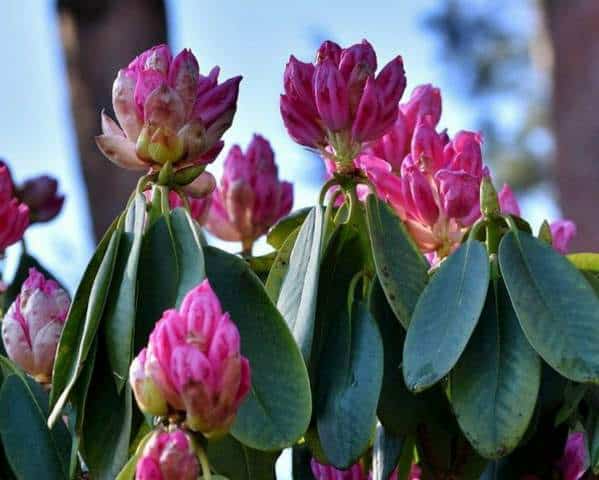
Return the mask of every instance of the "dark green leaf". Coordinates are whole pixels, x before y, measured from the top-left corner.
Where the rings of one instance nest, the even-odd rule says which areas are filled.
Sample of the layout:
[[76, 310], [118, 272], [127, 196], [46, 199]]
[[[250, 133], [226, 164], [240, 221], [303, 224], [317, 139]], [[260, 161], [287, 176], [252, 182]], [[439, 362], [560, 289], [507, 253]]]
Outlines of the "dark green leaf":
[[402, 449], [405, 444], [405, 436], [396, 436], [386, 431], [380, 423], [377, 427], [373, 450], [373, 457], [372, 480], [388, 480], [398, 464]]
[[341, 312], [331, 322], [331, 335], [327, 336], [326, 342], [319, 368], [319, 400], [316, 413], [318, 431], [324, 452], [331, 463], [339, 468], [349, 468], [365, 451], [369, 445], [376, 419], [376, 410], [382, 382], [383, 370], [383, 346], [379, 331], [365, 304], [357, 300], [353, 303], [352, 311]]
[[599, 301], [592, 288], [581, 273], [564, 257], [545, 244], [527, 234], [510, 232], [502, 238], [499, 250], [499, 260], [503, 277], [522, 328], [529, 342], [544, 360], [565, 377], [577, 382], [599, 382]]
[[402, 221], [396, 216], [388, 205], [378, 201], [375, 195], [370, 195], [366, 201], [368, 227], [377, 274], [390, 304], [395, 314], [405, 328], [409, 325], [411, 316], [418, 299], [428, 280], [428, 263], [422, 255], [404, 226]]
[[146, 215], [146, 206], [145, 199], [142, 194], [137, 194], [127, 213], [125, 232], [120, 246], [113, 280], [104, 318], [107, 356], [111, 366], [114, 379], [118, 392], [122, 389], [127, 378], [129, 366], [132, 359], [132, 345], [135, 319], [137, 286], [137, 273]]
[[267, 242], [276, 249], [280, 249], [285, 241], [291, 233], [302, 225], [305, 219], [311, 211], [310, 207], [306, 207], [292, 213], [288, 216], [282, 219], [272, 227], [267, 236]]
[[485, 302], [489, 281], [489, 262], [486, 250], [480, 242], [473, 240], [463, 244], [443, 262], [418, 300], [407, 334], [403, 354], [403, 369], [405, 382], [409, 389], [417, 392], [426, 389], [448, 374], [460, 357], [476, 325]]
[[311, 465], [312, 455], [309, 449], [304, 445], [293, 446], [292, 455], [292, 480], [315, 480], [311, 470]]
[[206, 247], [205, 252], [208, 277], [224, 308], [229, 313], [240, 331], [242, 352], [249, 360], [252, 372], [252, 386], [251, 393], [241, 406], [231, 433], [246, 446], [262, 450], [277, 450], [290, 445], [305, 433], [311, 416], [311, 395], [307, 371], [298, 349], [288, 328], [258, 279], [242, 259], [211, 247]]
[[275, 464], [280, 452], [264, 452], [252, 449], [244, 445], [231, 436], [227, 436], [221, 439], [209, 442], [207, 452], [211, 465], [216, 472], [229, 478], [236, 480], [275, 480]]
[[289, 267], [280, 289], [277, 306], [290, 329], [300, 349], [305, 360], [309, 362], [312, 346], [314, 330], [314, 322], [317, 300], [323, 230], [323, 214], [321, 206], [317, 206], [312, 209], [306, 218], [300, 230], [289, 259]]
[[560, 409], [556, 414], [555, 425], [558, 426], [570, 419], [570, 418], [578, 409], [578, 407], [589, 387], [588, 385], [568, 382], [563, 393], [563, 403]]
[[477, 327], [464, 353], [450, 375], [450, 399], [458, 422], [472, 445], [482, 456], [493, 459], [504, 456], [516, 447], [525, 434], [535, 408], [541, 377], [541, 361], [524, 336], [503, 283], [498, 280], [496, 288], [489, 289], [486, 304]]
[[59, 343], [53, 371], [53, 381], [50, 399], [52, 410], [49, 421], [52, 425], [60, 415], [63, 407], [77, 378], [93, 342], [103, 312], [122, 235], [122, 224], [117, 228], [118, 218], [103, 237], [87, 267], [73, 299]]
[[[63, 423], [59, 423], [50, 431], [46, 425], [47, 411], [47, 399], [45, 405], [37, 403], [39, 399], [44, 397], [44, 393], [34, 381], [27, 382], [24, 377], [15, 374], [6, 377], [0, 390], [0, 435], [8, 461], [17, 477], [23, 480], [67, 480], [69, 472], [70, 437]], [[34, 393], [35, 388], [40, 391]]]

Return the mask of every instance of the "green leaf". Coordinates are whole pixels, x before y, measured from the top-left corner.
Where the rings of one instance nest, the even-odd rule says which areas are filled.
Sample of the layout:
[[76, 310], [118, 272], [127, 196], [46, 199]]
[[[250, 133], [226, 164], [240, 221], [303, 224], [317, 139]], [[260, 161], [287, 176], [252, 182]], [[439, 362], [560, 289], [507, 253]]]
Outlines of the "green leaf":
[[248, 447], [263, 450], [278, 450], [290, 445], [303, 435], [307, 428], [311, 417], [311, 392], [305, 364], [289, 330], [282, 317], [268, 297], [260, 281], [242, 259], [212, 247], [205, 247], [205, 253], [208, 278], [220, 300], [224, 310], [230, 313], [240, 332], [242, 354], [249, 359], [252, 375], [252, 390], [241, 406], [232, 429], [233, 436]]
[[373, 457], [372, 480], [388, 480], [398, 464], [405, 443], [405, 436], [398, 436], [386, 431], [380, 423], [377, 427], [373, 449]]
[[306, 445], [295, 445], [292, 450], [292, 480], [315, 480], [311, 470], [311, 466], [312, 454]]
[[140, 440], [134, 453], [116, 477], [115, 480], [134, 480], [136, 471], [137, 464], [138, 460], [141, 455], [146, 444], [154, 433], [154, 430], [151, 430], [144, 435]]
[[318, 289], [318, 282], [320, 266], [323, 231], [323, 215], [322, 208], [318, 206], [312, 209], [306, 218], [299, 232], [290, 257], [288, 270], [280, 289], [277, 306], [299, 346], [305, 361], [309, 362], [312, 346]]
[[137, 194], [127, 214], [125, 232], [120, 247], [104, 322], [105, 322], [106, 349], [115, 383], [120, 393], [127, 379], [129, 366], [132, 359], [132, 346], [135, 319], [137, 286], [137, 273], [146, 215], [146, 206], [145, 199], [142, 194]]
[[53, 371], [53, 381], [50, 399], [52, 410], [49, 421], [52, 425], [60, 415], [63, 407], [77, 378], [94, 339], [103, 313], [122, 234], [122, 223], [117, 228], [118, 218], [106, 233], [89, 263], [73, 299], [57, 349], [57, 353]]
[[499, 249], [499, 261], [508, 291], [522, 328], [530, 344], [548, 364], [568, 379], [578, 382], [599, 382], [599, 300], [583, 275], [564, 257], [556, 252], [549, 246], [526, 234], [510, 232], [503, 237]]
[[265, 289], [271, 300], [276, 303], [279, 297], [281, 288], [289, 267], [290, 257], [299, 232], [299, 227], [290, 233], [278, 251], [265, 283]]
[[176, 209], [167, 216], [159, 217], [146, 233], [143, 240], [138, 275], [140, 300], [138, 307], [135, 331], [135, 352], [139, 351], [147, 342], [148, 337], [154, 326], [165, 310], [179, 306], [185, 295], [205, 279], [205, 267], [200, 238], [194, 222], [184, 209]]
[[563, 393], [563, 403], [556, 415], [555, 422], [555, 426], [558, 426], [570, 419], [571, 416], [574, 415], [577, 410], [580, 403], [584, 397], [589, 387], [588, 385], [568, 382]]
[[70, 437], [63, 423], [59, 423], [50, 431], [46, 425], [47, 409], [47, 404], [40, 404], [39, 399], [45, 397], [44, 393], [34, 381], [27, 382], [24, 377], [14, 374], [6, 377], [0, 390], [0, 435], [6, 456], [17, 478], [24, 480], [42, 479], [47, 480], [67, 480], [69, 472]]
[[277, 251], [273, 251], [267, 254], [259, 256], [254, 256], [245, 258], [245, 259], [249, 266], [255, 274], [259, 277], [261, 281], [265, 282], [268, 276], [274, 262], [277, 256]]
[[419, 392], [433, 385], [450, 372], [464, 350], [476, 325], [484, 305], [489, 282], [489, 262], [486, 250], [481, 242], [473, 240], [463, 244], [443, 262], [423, 292], [415, 308], [405, 341], [403, 356], [403, 371], [406, 384], [411, 391]]
[[401, 221], [386, 203], [378, 201], [375, 195], [369, 195], [366, 202], [367, 220], [376, 270], [386, 296], [395, 314], [405, 328], [409, 325], [411, 316], [419, 297], [428, 282], [428, 263], [422, 255]]
[[267, 242], [277, 250], [281, 248], [283, 244], [290, 234], [301, 226], [311, 211], [311, 207], [306, 207], [292, 213], [288, 216], [282, 219], [272, 227], [267, 236]]
[[351, 314], [347, 310], [338, 314], [331, 322], [331, 334], [327, 337], [319, 368], [319, 397], [317, 405], [316, 418], [319, 435], [325, 455], [333, 465], [343, 469], [352, 465], [368, 448], [376, 420], [376, 410], [382, 383], [383, 369], [383, 347], [380, 333], [365, 304], [357, 300], [353, 302]]
[[578, 270], [599, 273], [599, 254], [595, 253], [576, 253], [565, 256]]
[[485, 306], [477, 327], [464, 353], [450, 375], [450, 400], [460, 426], [474, 448], [484, 457], [494, 459], [505, 456], [517, 446], [526, 432], [534, 411], [541, 379], [541, 361], [524, 336], [503, 283], [498, 280], [496, 288], [489, 289]]
[[275, 464], [280, 452], [263, 452], [247, 447], [229, 435], [218, 440], [210, 441], [208, 444], [207, 452], [211, 465], [216, 472], [229, 478], [237, 480], [275, 480]]

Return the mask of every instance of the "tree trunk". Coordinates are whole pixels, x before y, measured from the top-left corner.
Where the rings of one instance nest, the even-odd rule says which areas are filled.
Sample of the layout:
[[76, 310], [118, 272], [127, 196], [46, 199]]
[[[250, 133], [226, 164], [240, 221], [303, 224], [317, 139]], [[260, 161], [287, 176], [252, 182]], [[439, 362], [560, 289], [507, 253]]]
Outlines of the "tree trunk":
[[122, 170], [103, 157], [95, 145], [94, 137], [101, 133], [100, 113], [103, 108], [112, 115], [112, 103], [111, 99], [112, 85], [118, 69], [123, 67], [140, 52], [154, 45], [166, 42], [167, 33], [165, 9], [163, 0], [59, 0], [58, 5], [62, 40], [66, 57], [71, 96], [71, 103], [79, 150], [96, 237], [100, 237], [121, 210], [135, 184], [138, 175]]
[[561, 203], [565, 217], [574, 220], [578, 227], [578, 234], [573, 246], [575, 250], [588, 250], [599, 251], [599, 155], [599, 0], [544, 0], [546, 22], [554, 53], [553, 80], [553, 116], [556, 144], [556, 173]]

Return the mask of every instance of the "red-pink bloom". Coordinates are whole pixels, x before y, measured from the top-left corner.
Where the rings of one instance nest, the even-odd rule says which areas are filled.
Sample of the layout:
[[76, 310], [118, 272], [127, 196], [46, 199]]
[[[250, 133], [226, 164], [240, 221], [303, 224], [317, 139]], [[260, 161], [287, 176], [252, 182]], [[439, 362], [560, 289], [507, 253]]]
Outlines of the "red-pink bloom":
[[590, 466], [590, 461], [586, 438], [584, 432], [571, 432], [567, 439], [563, 455], [557, 465], [561, 472], [563, 480], [580, 480]]
[[136, 480], [197, 480], [200, 472], [199, 462], [195, 453], [191, 439], [180, 428], [169, 432], [159, 431], [153, 434], [145, 446], [136, 466]]
[[267, 232], [270, 227], [291, 210], [293, 199], [293, 187], [291, 183], [279, 180], [273, 151], [268, 141], [260, 135], [255, 135], [245, 153], [236, 145], [232, 147], [225, 161], [224, 171], [219, 188], [214, 191], [206, 225], [209, 231], [223, 240], [243, 242], [246, 247], [251, 245], [255, 239]]
[[18, 200], [15, 195], [13, 183], [8, 168], [4, 163], [0, 161], [0, 257], [6, 248], [22, 239], [22, 237], [29, 224], [29, 208]]
[[66, 318], [70, 303], [69, 295], [53, 280], [47, 279], [39, 272], [35, 268], [31, 268], [18, 296], [8, 310], [2, 321], [2, 335], [6, 351], [9, 357], [24, 370], [40, 382], [45, 383], [50, 382], [56, 349]]
[[46, 222], [51, 220], [59, 214], [62, 208], [64, 201], [64, 196], [58, 193], [58, 183], [56, 179], [46, 175], [44, 175], [27, 180], [16, 192], [19, 199], [29, 207], [31, 222]]
[[332, 466], [321, 464], [316, 460], [312, 458], [311, 463], [311, 470], [316, 480], [367, 480], [368, 476], [364, 472], [362, 467], [358, 462], [346, 470], [339, 470]]
[[121, 167], [136, 170], [144, 170], [154, 165], [159, 166], [169, 161], [173, 163], [202, 165], [212, 162], [222, 147], [221, 136], [231, 125], [236, 109], [240, 77], [235, 77], [218, 84], [219, 67], [214, 67], [206, 77], [200, 74], [198, 62], [190, 50], [183, 50], [174, 59], [167, 45], [160, 45], [144, 52], [137, 57], [125, 68], [120, 70], [113, 86], [113, 106], [120, 127], [106, 114], [102, 114], [103, 135], [96, 137], [97, 145], [107, 157]]
[[[239, 332], [227, 313], [223, 313], [219, 300], [211, 288], [207, 279], [186, 295], [179, 310], [166, 310], [150, 335], [148, 346], [133, 363], [130, 375], [130, 381], [141, 409], [154, 410], [164, 414], [164, 401], [168, 404], [169, 411], [186, 412], [186, 424], [190, 429], [201, 432], [206, 436], [222, 435], [228, 431], [235, 418], [238, 408], [250, 390], [250, 368], [248, 360], [240, 354], [240, 341]], [[155, 388], [157, 398], [150, 398]]]
[[363, 41], [344, 49], [330, 40], [325, 42], [319, 47], [315, 64], [301, 62], [291, 55], [284, 74], [284, 93], [281, 97], [281, 113], [288, 132], [295, 141], [306, 146], [322, 150], [329, 146], [336, 161], [348, 164], [362, 148], [363, 144], [380, 138], [394, 123], [398, 114], [398, 103], [405, 88], [406, 80], [401, 57], [396, 57], [376, 74], [377, 60], [375, 51], [367, 41]]
[[498, 195], [499, 204], [500, 204], [501, 213], [505, 215], [510, 215], [521, 216], [521, 212], [519, 204], [513, 192], [508, 184], [504, 184], [504, 185]]
[[576, 224], [569, 220], [556, 220], [550, 224], [550, 228], [552, 236], [552, 246], [559, 252], [563, 254], [568, 253], [570, 241], [573, 239], [577, 232]]

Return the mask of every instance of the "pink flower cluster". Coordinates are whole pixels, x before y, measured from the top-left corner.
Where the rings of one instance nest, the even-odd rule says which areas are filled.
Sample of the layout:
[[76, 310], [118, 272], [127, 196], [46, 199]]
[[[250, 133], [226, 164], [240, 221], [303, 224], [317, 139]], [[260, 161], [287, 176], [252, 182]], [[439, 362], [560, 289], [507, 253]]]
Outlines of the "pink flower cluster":
[[143, 349], [133, 362], [130, 369], [130, 382], [139, 406], [144, 411], [153, 415], [162, 416], [175, 412], [186, 412], [186, 426], [192, 430], [201, 432], [208, 437], [226, 433], [234, 420], [237, 410], [251, 388], [249, 361], [240, 354], [240, 341], [239, 332], [227, 313], [223, 313], [218, 299], [207, 279], [186, 295], [179, 310], [167, 310], [157, 323], [150, 337], [147, 349]]
[[47, 279], [34, 268], [30, 268], [28, 277], [23, 284], [20, 293], [8, 310], [2, 321], [2, 336], [8, 356], [25, 371], [41, 383], [48, 383], [51, 379], [56, 349], [66, 318], [70, 303], [69, 295], [53, 280]]
[[206, 226], [209, 231], [221, 239], [229, 241], [241, 241], [245, 248], [251, 248], [252, 243], [260, 236], [266, 233], [274, 223], [290, 212], [293, 200], [293, 188], [291, 183], [279, 180], [273, 152], [269, 142], [262, 136], [255, 134], [245, 153], [236, 145], [232, 147], [225, 161], [224, 171], [220, 185], [213, 193], [212, 204], [207, 217]]
[[434, 253], [440, 257], [447, 256], [459, 242], [465, 230], [480, 217], [479, 196], [481, 179], [489, 173], [482, 160], [482, 137], [475, 132], [460, 131], [451, 140], [445, 132], [438, 132], [436, 127], [441, 115], [441, 98], [439, 90], [428, 84], [415, 89], [408, 103], [400, 105], [398, 118], [391, 130], [366, 148], [364, 152], [355, 162], [363, 169], [375, 186], [379, 195], [390, 203], [405, 222], [409, 230], [423, 252]]
[[22, 237], [29, 224], [29, 209], [27, 205], [19, 201], [15, 194], [12, 179], [8, 168], [4, 163], [0, 161], [0, 257], [7, 247], [19, 241]]
[[317, 51], [315, 64], [302, 62], [291, 56], [284, 73], [284, 93], [281, 97], [280, 108], [284, 123], [291, 137], [301, 145], [322, 150], [328, 147], [328, 154], [339, 164], [349, 165], [362, 148], [362, 144], [379, 138], [396, 120], [398, 112], [398, 103], [405, 88], [406, 80], [401, 56], [394, 57], [376, 76], [377, 60], [375, 51], [367, 41], [363, 41], [344, 49], [332, 41], [325, 41]]
[[197, 480], [200, 472], [200, 467], [191, 439], [179, 428], [169, 432], [161, 431], [154, 433], [145, 446], [136, 468], [136, 480]]
[[168, 46], [160, 45], [144, 52], [137, 57], [125, 68], [119, 71], [113, 87], [113, 106], [120, 128], [106, 113], [102, 115], [103, 134], [96, 138], [98, 146], [107, 157], [121, 167], [136, 170], [143, 170], [155, 165], [159, 166], [169, 162], [181, 165], [202, 165], [212, 162], [223, 147], [221, 136], [231, 125], [236, 109], [240, 77], [235, 77], [218, 84], [219, 67], [214, 67], [206, 77], [200, 74], [198, 62], [190, 50], [182, 50], [174, 59]]

